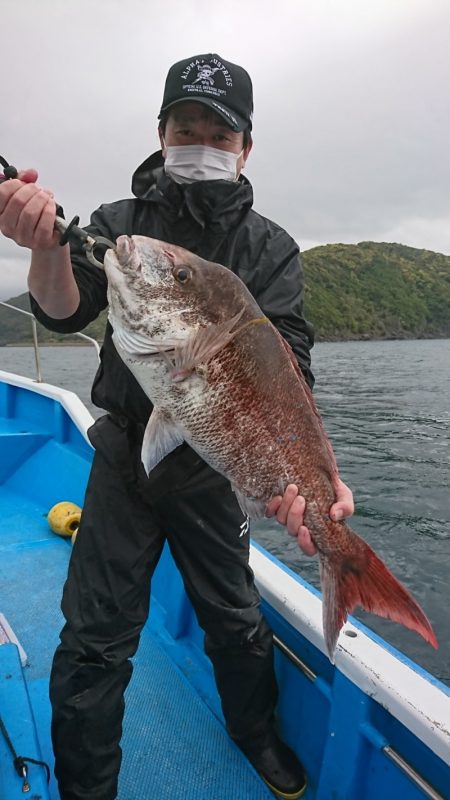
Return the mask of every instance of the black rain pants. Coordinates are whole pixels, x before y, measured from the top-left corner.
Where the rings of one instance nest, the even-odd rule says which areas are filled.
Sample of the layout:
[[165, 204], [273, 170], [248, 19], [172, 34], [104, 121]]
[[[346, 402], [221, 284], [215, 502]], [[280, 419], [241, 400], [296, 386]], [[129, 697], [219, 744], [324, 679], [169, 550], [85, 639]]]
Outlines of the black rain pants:
[[260, 600], [248, 562], [249, 534], [241, 535], [244, 518], [228, 482], [209, 467], [187, 445], [167, 457], [152, 479], [147, 478], [140, 463], [140, 437], [108, 416], [100, 419], [89, 432], [96, 449], [78, 535], [72, 554], [61, 606], [66, 620], [53, 663], [49, 693], [53, 709], [52, 730], [56, 775], [62, 800], [114, 800], [122, 755], [120, 746], [125, 690], [133, 673], [130, 659], [137, 650], [140, 634], [148, 616], [151, 579], [166, 538], [205, 636], [205, 650], [211, 658], [229, 734], [238, 742], [258, 742], [273, 725], [277, 691], [273, 667], [272, 634], [260, 611]]

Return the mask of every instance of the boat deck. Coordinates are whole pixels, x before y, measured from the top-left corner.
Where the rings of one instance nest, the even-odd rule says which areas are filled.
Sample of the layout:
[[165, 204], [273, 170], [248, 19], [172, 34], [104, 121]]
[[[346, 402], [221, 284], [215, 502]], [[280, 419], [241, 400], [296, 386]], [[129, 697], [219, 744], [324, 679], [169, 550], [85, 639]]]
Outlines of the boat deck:
[[[152, 607], [151, 624], [144, 629], [139, 650], [134, 660], [134, 674], [128, 690], [123, 743], [123, 764], [120, 781], [119, 800], [135, 800], [139, 797], [157, 800], [194, 800], [232, 800], [266, 800], [273, 796], [226, 734], [218, 708], [213, 709], [199, 695], [176, 662], [198, 670], [188, 653], [168, 654], [167, 648], [175, 648], [174, 643], [165, 640], [160, 621], [160, 610], [156, 601]], [[70, 555], [70, 544], [56, 536], [49, 530], [46, 518], [47, 509], [4, 487], [0, 487], [0, 612], [4, 614], [26, 652], [28, 660], [24, 673], [32, 711], [39, 734], [40, 755], [33, 741], [32, 719], [26, 720], [26, 697], [20, 679], [20, 670], [15, 647], [7, 645], [0, 648], [0, 712], [16, 749], [20, 754], [44, 759], [54, 769], [50, 738], [50, 706], [48, 698], [48, 678], [53, 654], [63, 620], [59, 607], [61, 591]], [[11, 757], [0, 735], [0, 797], [10, 800], [22, 797], [21, 781], [13, 770]], [[31, 797], [46, 796], [44, 773], [40, 767], [31, 765], [30, 770]], [[195, 680], [213, 695], [212, 677], [206, 673]], [[48, 792], [51, 800], [60, 798], [53, 775]], [[16, 680], [8, 685], [6, 676], [12, 674]], [[25, 710], [17, 714], [20, 702]]]

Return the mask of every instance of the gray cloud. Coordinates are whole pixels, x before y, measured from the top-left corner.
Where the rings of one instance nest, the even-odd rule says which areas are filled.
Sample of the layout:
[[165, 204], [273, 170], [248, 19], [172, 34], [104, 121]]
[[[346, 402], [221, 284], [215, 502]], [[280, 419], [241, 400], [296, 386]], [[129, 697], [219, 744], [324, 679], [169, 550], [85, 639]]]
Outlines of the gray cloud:
[[[6, 300], [27, 290], [27, 277], [29, 261], [29, 257], [25, 250], [17, 256], [17, 248], [11, 242], [11, 247], [4, 246], [5, 255], [0, 255], [0, 300]], [[1, 251], [3, 254], [3, 242]]]
[[[2, 6], [2, 29], [16, 33], [2, 40], [2, 63], [7, 65], [6, 80], [2, 80], [0, 152], [18, 166], [36, 166], [44, 186], [52, 188], [69, 216], [78, 212], [86, 223], [90, 212], [101, 203], [128, 196], [132, 170], [157, 146], [156, 123], [167, 68], [176, 60], [196, 53], [214, 51], [246, 67], [252, 76], [255, 96], [254, 148], [245, 171], [255, 188], [255, 208], [284, 226], [304, 248], [326, 242], [397, 241], [450, 254], [450, 161], [448, 152], [450, 55], [447, 42], [450, 19], [450, 5], [444, 0], [339, 0], [303, 0], [216, 4], [201, 0], [187, 4], [172, 0], [170, 8], [136, 0], [69, 4], [48, 0], [8, 0]], [[0, 298], [25, 289], [27, 254], [0, 237]]]

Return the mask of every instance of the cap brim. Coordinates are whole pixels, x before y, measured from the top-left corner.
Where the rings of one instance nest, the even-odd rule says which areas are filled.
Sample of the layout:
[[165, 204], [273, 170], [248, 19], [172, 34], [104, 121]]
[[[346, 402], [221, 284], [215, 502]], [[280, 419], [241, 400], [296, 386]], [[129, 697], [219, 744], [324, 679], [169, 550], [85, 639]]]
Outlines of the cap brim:
[[207, 106], [224, 119], [224, 120], [229, 127], [236, 132], [241, 132], [251, 127], [247, 121], [235, 112], [222, 104], [217, 102], [215, 99], [202, 97], [188, 97], [184, 98], [181, 98], [161, 108], [158, 119], [171, 108], [176, 105], [181, 103], [192, 102], [200, 103]]

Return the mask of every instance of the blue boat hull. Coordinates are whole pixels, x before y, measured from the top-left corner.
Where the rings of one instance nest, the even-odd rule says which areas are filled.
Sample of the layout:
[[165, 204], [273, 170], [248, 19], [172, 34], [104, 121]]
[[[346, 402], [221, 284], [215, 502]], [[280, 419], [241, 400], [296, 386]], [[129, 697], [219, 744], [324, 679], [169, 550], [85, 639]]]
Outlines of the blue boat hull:
[[[252, 563], [262, 596], [263, 610], [276, 635], [276, 666], [280, 689], [279, 718], [284, 737], [299, 754], [309, 774], [308, 800], [388, 800], [450, 797], [450, 737], [444, 721], [450, 722], [450, 697], [448, 689], [353, 620], [341, 638], [334, 667], [326, 657], [320, 626], [320, 598], [317, 592], [260, 547], [253, 546]], [[75, 396], [52, 387], [37, 386], [24, 379], [3, 375], [0, 380], [0, 607], [27, 654], [27, 665], [22, 668], [15, 644], [0, 645], [0, 713], [17, 753], [52, 764], [48, 680], [52, 657], [63, 620], [58, 604], [71, 552], [70, 543], [50, 532], [46, 516], [52, 505], [65, 499], [81, 506], [93, 454], [85, 433], [90, 417]], [[203, 636], [169, 552], [165, 549], [153, 580], [151, 613], [134, 660], [134, 674], [127, 695], [119, 799], [258, 800], [273, 796], [226, 734], [210, 663], [203, 652]], [[10, 749], [0, 732], [0, 798], [11, 800], [22, 797], [22, 781], [14, 771]], [[31, 796], [54, 800], [59, 797], [53, 777], [47, 788], [43, 767], [30, 765]]]

